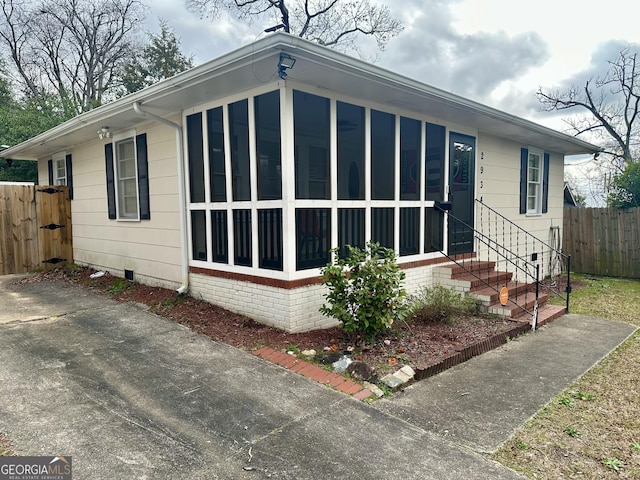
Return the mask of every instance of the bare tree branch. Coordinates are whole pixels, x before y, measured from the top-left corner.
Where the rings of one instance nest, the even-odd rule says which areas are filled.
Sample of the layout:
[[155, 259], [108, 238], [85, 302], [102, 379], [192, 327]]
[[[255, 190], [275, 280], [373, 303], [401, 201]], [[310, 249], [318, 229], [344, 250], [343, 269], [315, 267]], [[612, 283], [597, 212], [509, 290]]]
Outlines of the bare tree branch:
[[375, 38], [379, 48], [383, 50], [389, 40], [402, 31], [403, 27], [400, 21], [392, 17], [388, 7], [373, 3], [369, 0], [292, 0], [291, 2], [283, 0], [184, 0], [188, 9], [210, 18], [217, 18], [221, 11], [228, 11], [237, 17], [250, 23], [254, 21], [272, 22], [272, 26], [265, 31], [282, 29], [286, 32], [337, 49], [359, 51], [356, 42], [357, 37], [363, 35]]
[[60, 99], [68, 116], [82, 112], [98, 106], [116, 85], [119, 70], [134, 53], [137, 41], [136, 32], [147, 11], [141, 0], [28, 0], [2, 0], [2, 16], [0, 20], [0, 42], [7, 46], [12, 53], [13, 68], [18, 74], [26, 92], [33, 97], [54, 92]]
[[612, 157], [614, 164], [628, 165], [638, 158], [640, 142], [640, 73], [637, 69], [637, 53], [632, 53], [627, 49], [623, 49], [615, 60], [609, 61], [609, 70], [604, 77], [588, 79], [582, 88], [573, 86], [563, 92], [555, 91], [545, 91], [540, 87], [536, 95], [544, 111], [586, 110], [587, 113], [566, 121], [574, 135], [589, 133], [602, 142], [602, 146]]

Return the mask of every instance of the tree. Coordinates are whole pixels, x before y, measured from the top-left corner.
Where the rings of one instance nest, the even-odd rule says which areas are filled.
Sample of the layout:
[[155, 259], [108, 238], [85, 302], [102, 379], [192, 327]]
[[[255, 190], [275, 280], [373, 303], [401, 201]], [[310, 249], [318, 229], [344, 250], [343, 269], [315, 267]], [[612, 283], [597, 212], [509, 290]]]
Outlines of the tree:
[[2, 10], [0, 14], [0, 42], [5, 45], [14, 71], [20, 82], [21, 89], [28, 98], [37, 99], [53, 94], [59, 99], [66, 116], [71, 116], [91, 109], [102, 104], [117, 84], [122, 66], [136, 53], [136, 33], [145, 16], [146, 10], [141, 0], [43, 0], [2, 0]]
[[160, 33], [157, 35], [149, 34], [149, 44], [143, 49], [142, 54], [131, 62], [125, 65], [122, 83], [126, 93], [132, 93], [193, 67], [193, 57], [187, 58], [180, 49], [180, 43], [173, 31], [164, 20], [160, 20]]
[[623, 208], [640, 207], [640, 162], [636, 161], [627, 165], [624, 171], [619, 175], [615, 177], [612, 183], [612, 187], [607, 200], [608, 205], [615, 208]]
[[640, 67], [637, 63], [637, 53], [627, 48], [621, 51], [617, 58], [609, 62], [609, 71], [602, 77], [589, 78], [582, 87], [574, 86], [565, 91], [544, 91], [541, 86], [536, 93], [544, 111], [586, 110], [585, 114], [565, 120], [576, 136], [587, 133], [594, 135], [604, 149], [604, 153], [610, 155], [619, 172], [636, 159], [640, 145]]
[[295, 0], [291, 2], [283, 0], [184, 0], [190, 10], [215, 19], [224, 10], [230, 11], [240, 19], [250, 22], [254, 20], [268, 20], [272, 25], [264, 31], [271, 32], [279, 30], [302, 37], [323, 45], [343, 50], [357, 50], [356, 39], [359, 34], [373, 37], [380, 49], [384, 49], [388, 41], [402, 31], [402, 24], [391, 16], [388, 7], [374, 4], [369, 0], [352, 1], [348, 0]]
[[[15, 145], [51, 128], [67, 119], [64, 114], [59, 102], [52, 96], [43, 96], [39, 99], [26, 98], [21, 100], [16, 99], [10, 84], [0, 64], [0, 151], [7, 146]], [[0, 181], [28, 181], [37, 182], [37, 161], [14, 160], [10, 166], [4, 159], [0, 159]]]

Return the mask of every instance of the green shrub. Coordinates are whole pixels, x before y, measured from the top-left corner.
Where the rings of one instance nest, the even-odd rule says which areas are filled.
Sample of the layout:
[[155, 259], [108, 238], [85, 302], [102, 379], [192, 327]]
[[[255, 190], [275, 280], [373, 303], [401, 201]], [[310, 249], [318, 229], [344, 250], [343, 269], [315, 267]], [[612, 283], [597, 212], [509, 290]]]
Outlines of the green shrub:
[[477, 306], [475, 300], [471, 297], [461, 295], [454, 290], [445, 287], [441, 285], [437, 285], [431, 288], [425, 287], [421, 288], [412, 308], [413, 317], [424, 321], [439, 322], [450, 322], [456, 318], [465, 315], [474, 315], [477, 311]]
[[364, 249], [347, 246], [347, 256], [340, 259], [338, 249], [332, 249], [332, 263], [327, 264], [322, 270], [323, 281], [329, 291], [325, 296], [327, 303], [320, 308], [320, 312], [340, 321], [342, 329], [346, 332], [367, 340], [375, 338], [392, 325], [395, 320], [405, 320], [410, 308], [404, 301], [406, 292], [402, 285], [405, 275], [397, 264], [394, 250], [385, 248], [376, 243], [368, 243]]
[[129, 289], [133, 286], [133, 283], [125, 279], [121, 278], [116, 278], [112, 283], [110, 288], [106, 292], [107, 294], [112, 295], [118, 295]]

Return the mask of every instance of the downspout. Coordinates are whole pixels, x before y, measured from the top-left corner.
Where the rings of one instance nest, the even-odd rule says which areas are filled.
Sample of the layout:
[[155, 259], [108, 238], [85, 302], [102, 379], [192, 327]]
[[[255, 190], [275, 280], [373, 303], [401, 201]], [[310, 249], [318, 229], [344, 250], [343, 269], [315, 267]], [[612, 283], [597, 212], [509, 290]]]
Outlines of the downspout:
[[185, 294], [189, 288], [189, 270], [188, 247], [186, 204], [186, 200], [184, 174], [184, 144], [182, 127], [176, 123], [149, 112], [142, 110], [139, 102], [133, 102], [133, 109], [138, 115], [156, 120], [175, 129], [176, 137], [176, 151], [178, 163], [178, 184], [180, 232], [181, 244], [181, 262], [182, 284], [176, 291], [179, 295]]

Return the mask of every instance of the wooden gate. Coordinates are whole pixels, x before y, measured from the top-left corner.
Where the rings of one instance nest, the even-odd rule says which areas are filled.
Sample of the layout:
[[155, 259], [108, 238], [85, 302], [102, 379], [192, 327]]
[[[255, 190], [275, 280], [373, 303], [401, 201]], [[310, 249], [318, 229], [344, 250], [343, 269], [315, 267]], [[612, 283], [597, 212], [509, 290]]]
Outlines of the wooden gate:
[[0, 185], [0, 275], [48, 270], [61, 263], [73, 263], [73, 255], [71, 219], [71, 203], [69, 197], [68, 187], [56, 186]]

